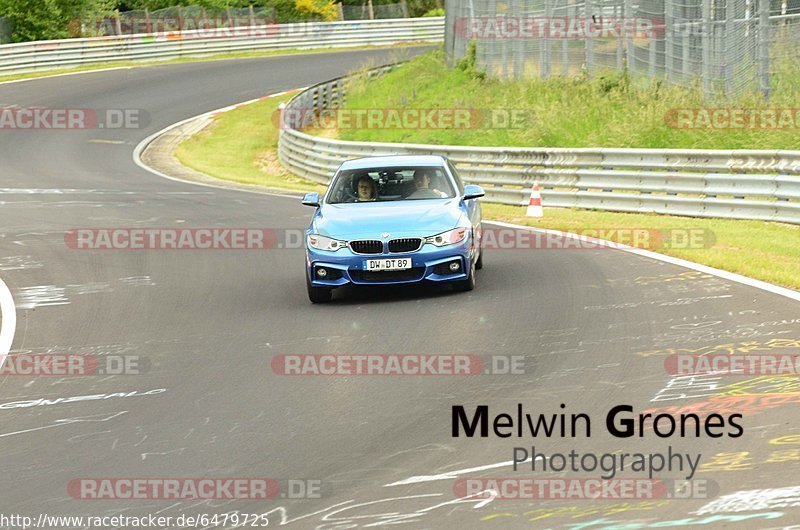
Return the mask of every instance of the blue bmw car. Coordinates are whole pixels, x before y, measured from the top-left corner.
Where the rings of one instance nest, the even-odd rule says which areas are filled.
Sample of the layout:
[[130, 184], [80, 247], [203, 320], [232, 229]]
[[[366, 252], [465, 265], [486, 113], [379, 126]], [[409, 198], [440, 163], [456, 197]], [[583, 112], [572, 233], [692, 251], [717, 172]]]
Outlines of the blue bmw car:
[[330, 302], [333, 289], [346, 285], [379, 285], [427, 282], [449, 283], [457, 290], [468, 291], [475, 287], [475, 270], [482, 268], [481, 233], [481, 207], [478, 199], [485, 194], [480, 186], [464, 185], [455, 168], [445, 157], [422, 155], [400, 155], [363, 158], [347, 161], [338, 168], [324, 197], [316, 193], [305, 194], [303, 204], [317, 208], [306, 234], [306, 280], [309, 299], [314, 303]]

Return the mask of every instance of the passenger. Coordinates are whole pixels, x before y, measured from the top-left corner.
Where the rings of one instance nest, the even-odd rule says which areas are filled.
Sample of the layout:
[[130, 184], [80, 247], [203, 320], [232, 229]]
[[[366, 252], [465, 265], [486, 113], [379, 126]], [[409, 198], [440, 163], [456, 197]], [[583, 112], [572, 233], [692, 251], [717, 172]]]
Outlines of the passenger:
[[371, 177], [365, 175], [357, 180], [357, 202], [364, 202], [375, 201], [377, 198], [377, 188], [375, 182]]

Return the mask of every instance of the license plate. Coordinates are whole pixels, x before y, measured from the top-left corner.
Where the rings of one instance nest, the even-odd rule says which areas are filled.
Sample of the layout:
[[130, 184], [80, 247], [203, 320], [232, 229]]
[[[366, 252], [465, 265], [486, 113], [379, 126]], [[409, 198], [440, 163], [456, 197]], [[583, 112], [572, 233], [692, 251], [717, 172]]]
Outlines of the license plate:
[[410, 258], [387, 258], [385, 259], [373, 259], [364, 261], [364, 270], [369, 271], [393, 271], [410, 269], [412, 265]]

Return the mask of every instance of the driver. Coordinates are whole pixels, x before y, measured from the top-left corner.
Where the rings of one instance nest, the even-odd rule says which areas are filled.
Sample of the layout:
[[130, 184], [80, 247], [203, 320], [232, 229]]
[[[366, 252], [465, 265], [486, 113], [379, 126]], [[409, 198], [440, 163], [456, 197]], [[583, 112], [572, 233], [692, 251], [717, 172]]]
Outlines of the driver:
[[443, 198], [447, 198], [447, 194], [435, 188], [430, 188], [432, 178], [435, 177], [435, 170], [428, 168], [415, 170], [413, 179], [415, 191], [424, 190], [429, 190]]
[[357, 202], [364, 202], [375, 201], [377, 198], [377, 189], [374, 181], [371, 177], [364, 175], [357, 180]]

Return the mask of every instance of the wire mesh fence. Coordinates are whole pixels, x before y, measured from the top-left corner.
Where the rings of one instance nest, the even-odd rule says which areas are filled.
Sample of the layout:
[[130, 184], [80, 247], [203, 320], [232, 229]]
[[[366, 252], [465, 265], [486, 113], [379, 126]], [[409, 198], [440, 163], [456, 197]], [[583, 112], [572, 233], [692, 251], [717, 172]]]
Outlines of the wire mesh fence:
[[701, 83], [705, 94], [741, 95], [756, 89], [769, 96], [770, 72], [780, 64], [794, 61], [800, 54], [800, 1], [732, 0], [447, 0], [445, 49], [450, 60], [456, 61], [474, 53], [475, 65], [492, 77], [516, 79], [559, 75], [596, 74], [605, 70], [627, 70], [631, 75], [663, 79], [671, 83], [685, 85]]

